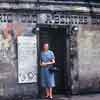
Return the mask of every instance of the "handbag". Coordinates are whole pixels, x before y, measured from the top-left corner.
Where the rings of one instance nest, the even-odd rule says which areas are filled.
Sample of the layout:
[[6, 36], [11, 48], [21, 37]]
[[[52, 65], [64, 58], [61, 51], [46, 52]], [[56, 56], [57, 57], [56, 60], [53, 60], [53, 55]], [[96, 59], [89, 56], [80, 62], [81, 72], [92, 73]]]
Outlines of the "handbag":
[[57, 72], [59, 70], [56, 66], [52, 65], [48, 65], [50, 73], [51, 72], [52, 73], [53, 72]]

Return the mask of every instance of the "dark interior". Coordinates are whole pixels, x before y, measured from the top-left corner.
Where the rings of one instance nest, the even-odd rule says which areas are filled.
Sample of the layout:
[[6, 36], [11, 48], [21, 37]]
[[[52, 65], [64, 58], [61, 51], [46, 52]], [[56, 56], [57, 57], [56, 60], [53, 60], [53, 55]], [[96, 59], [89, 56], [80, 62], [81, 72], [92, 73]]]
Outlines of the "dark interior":
[[48, 42], [50, 47], [50, 51], [51, 50], [54, 52], [55, 56], [56, 63], [55, 66], [59, 68], [59, 71], [55, 73], [56, 86], [54, 90], [55, 90], [54, 92], [58, 94], [65, 94], [65, 82], [64, 77], [65, 79], [64, 74], [65, 74], [64, 70], [66, 65], [65, 66], [66, 51], [66, 37], [65, 39], [66, 30], [65, 28], [61, 28], [45, 27], [41, 27], [40, 30], [39, 39], [40, 37], [40, 46], [41, 46], [43, 42]]

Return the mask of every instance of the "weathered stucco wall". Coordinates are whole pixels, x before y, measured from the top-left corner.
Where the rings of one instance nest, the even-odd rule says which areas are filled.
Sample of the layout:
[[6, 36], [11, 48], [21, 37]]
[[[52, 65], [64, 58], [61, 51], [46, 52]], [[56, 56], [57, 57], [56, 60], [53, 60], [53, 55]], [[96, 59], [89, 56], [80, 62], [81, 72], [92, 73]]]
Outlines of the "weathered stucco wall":
[[38, 89], [37, 88], [37, 82], [22, 84], [18, 82], [18, 75], [19, 77], [18, 72], [18, 45], [17, 40], [18, 36], [31, 36], [33, 35], [32, 31], [34, 27], [34, 25], [30, 23], [23, 23], [15, 22], [9, 23], [5, 22], [1, 22], [0, 25], [0, 96], [7, 97], [11, 97], [9, 98], [16, 96], [14, 97], [28, 95], [35, 97], [37, 96]]
[[78, 56], [79, 70], [78, 68], [79, 72], [79, 87], [80, 91], [82, 90], [86, 90], [82, 92], [86, 92], [90, 91], [90, 92], [94, 91], [98, 91], [100, 87], [100, 26], [98, 25], [94, 25], [90, 24], [92, 25], [80, 25], [80, 30], [78, 34]]

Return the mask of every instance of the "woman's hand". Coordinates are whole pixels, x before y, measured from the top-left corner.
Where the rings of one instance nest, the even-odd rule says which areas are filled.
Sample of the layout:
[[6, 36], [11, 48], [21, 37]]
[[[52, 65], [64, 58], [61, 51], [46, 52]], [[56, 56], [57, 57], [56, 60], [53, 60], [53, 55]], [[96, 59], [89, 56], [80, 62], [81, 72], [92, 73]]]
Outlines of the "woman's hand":
[[47, 63], [42, 62], [40, 65], [44, 67], [47, 66]]
[[40, 66], [46, 67], [45, 66], [52, 64], [56, 63], [55, 62], [55, 60], [53, 58], [52, 61], [48, 62], [44, 63], [46, 62], [42, 62], [41, 61]]
[[53, 58], [52, 61], [45, 63], [48, 65], [56, 63], [55, 62], [55, 60]]

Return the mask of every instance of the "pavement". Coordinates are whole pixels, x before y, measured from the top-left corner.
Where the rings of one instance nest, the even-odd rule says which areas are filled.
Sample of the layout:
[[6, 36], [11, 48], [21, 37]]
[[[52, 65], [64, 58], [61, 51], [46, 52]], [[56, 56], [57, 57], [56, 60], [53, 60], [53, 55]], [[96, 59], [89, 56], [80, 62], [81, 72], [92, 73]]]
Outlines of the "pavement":
[[[80, 95], [75, 95], [68, 97], [67, 97], [63, 95], [55, 95], [53, 100], [100, 100], [100, 93], [98, 94], [94, 94]], [[12, 98], [8, 99], [6, 99], [0, 98], [0, 100], [50, 100], [48, 99], [39, 99], [33, 98], [33, 99], [29, 97], [22, 97], [18, 98], [14, 97], [15, 98], [10, 99]]]
[[[100, 94], [89, 94], [87, 95], [79, 95], [68, 97], [70, 98], [63, 96], [55, 96], [53, 100], [100, 100]], [[48, 100], [46, 99], [33, 99], [36, 100]]]

